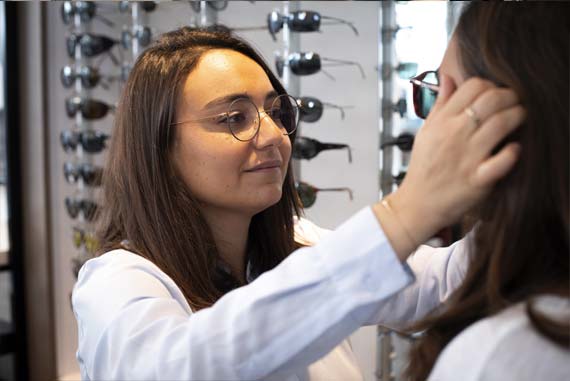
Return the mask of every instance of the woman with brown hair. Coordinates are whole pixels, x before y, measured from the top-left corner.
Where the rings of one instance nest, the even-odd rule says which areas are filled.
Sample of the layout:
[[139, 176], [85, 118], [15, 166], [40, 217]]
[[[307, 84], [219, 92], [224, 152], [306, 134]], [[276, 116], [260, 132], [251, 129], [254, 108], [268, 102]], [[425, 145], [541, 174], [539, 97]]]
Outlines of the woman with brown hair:
[[[435, 261], [410, 261], [412, 275], [404, 262], [417, 245], [460, 216], [487, 193], [495, 182], [513, 167], [519, 151], [515, 142], [491, 154], [491, 150], [521, 123], [524, 114], [512, 92], [500, 89], [488, 82], [473, 78], [452, 95], [450, 86], [443, 84], [435, 109], [418, 136], [409, 174], [398, 193], [360, 212], [313, 247], [319, 229], [297, 216], [301, 213], [289, 164], [298, 118], [297, 105], [251, 46], [223, 31], [182, 28], [164, 35], [138, 58], [123, 91], [104, 180], [104, 207], [100, 220], [101, 254], [83, 265], [72, 297], [80, 340], [77, 355], [83, 380], [195, 379], [200, 380], [241, 379], [307, 380], [314, 379], [362, 379], [345, 338], [363, 324], [417, 319], [438, 304], [459, 282], [464, 255], [452, 255], [454, 248], [443, 251]], [[490, 131], [485, 121], [493, 115], [504, 115], [505, 129]], [[475, 130], [472, 118], [464, 110], [477, 100], [482, 124]], [[431, 279], [430, 286], [420, 290], [414, 279]], [[422, 202], [424, 192], [439, 195], [432, 203]], [[506, 98], [499, 105], [488, 100], [494, 95]], [[414, 255], [415, 259], [425, 259], [430, 250]], [[409, 285], [402, 297], [394, 294]]]
[[[426, 331], [412, 350], [408, 372], [410, 380], [456, 381], [495, 380], [505, 381], [570, 380], [570, 353], [569, 174], [569, 43], [570, 35], [568, 3], [537, 3], [473, 2], [464, 10], [439, 69], [439, 75], [451, 77], [458, 86], [472, 76], [486, 78], [499, 86], [514, 89], [527, 112], [526, 120], [507, 141], [519, 141], [523, 149], [515, 169], [502, 179], [476, 208], [479, 222], [468, 250], [470, 260], [465, 280], [446, 303], [430, 317], [415, 326], [413, 330]], [[494, 128], [501, 128], [501, 120], [496, 118]]]

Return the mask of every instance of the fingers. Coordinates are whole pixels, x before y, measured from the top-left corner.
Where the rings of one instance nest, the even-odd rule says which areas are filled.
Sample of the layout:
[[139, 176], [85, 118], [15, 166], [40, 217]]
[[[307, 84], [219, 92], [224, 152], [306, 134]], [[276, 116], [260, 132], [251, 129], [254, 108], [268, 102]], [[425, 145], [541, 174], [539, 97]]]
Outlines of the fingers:
[[503, 148], [502, 150], [479, 165], [476, 171], [473, 179], [476, 186], [488, 187], [492, 185], [501, 178], [505, 176], [514, 166], [520, 154], [521, 147], [519, 143], [510, 143]]
[[433, 109], [437, 108], [442, 107], [456, 90], [456, 85], [452, 78], [446, 75], [441, 74], [440, 81], [440, 87], [438, 95]]
[[[459, 113], [463, 113], [466, 108], [472, 106], [477, 98], [486, 91], [497, 87], [490, 81], [479, 78], [470, 78], [463, 83], [451, 97], [447, 103], [445, 109], [452, 115], [458, 115]], [[477, 112], [479, 110], [473, 110]]]
[[472, 137], [471, 144], [476, 148], [476, 152], [480, 153], [480, 158], [484, 158], [504, 139], [521, 125], [524, 121], [526, 117], [526, 111], [522, 106], [516, 105], [491, 116], [485, 121], [481, 127], [476, 130]]
[[493, 88], [485, 91], [479, 95], [469, 107], [473, 110], [481, 121], [485, 121], [492, 115], [499, 111], [513, 107], [519, 103], [518, 95], [512, 90], [504, 88]]

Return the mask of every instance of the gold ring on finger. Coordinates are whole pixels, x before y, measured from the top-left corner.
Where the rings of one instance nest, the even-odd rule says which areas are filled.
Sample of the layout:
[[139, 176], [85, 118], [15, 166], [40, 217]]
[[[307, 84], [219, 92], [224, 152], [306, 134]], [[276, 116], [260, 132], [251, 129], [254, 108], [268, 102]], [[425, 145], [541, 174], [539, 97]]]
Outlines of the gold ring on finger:
[[475, 123], [475, 127], [478, 127], [481, 121], [480, 120], [476, 113], [473, 109], [472, 107], [466, 107], [464, 110], [464, 111], [471, 120]]

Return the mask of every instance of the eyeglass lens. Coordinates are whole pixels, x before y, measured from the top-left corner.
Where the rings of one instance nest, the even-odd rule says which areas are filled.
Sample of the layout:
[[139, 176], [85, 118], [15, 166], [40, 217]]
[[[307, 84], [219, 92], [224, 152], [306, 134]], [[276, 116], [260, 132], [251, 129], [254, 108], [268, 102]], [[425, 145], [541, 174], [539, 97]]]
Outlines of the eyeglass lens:
[[413, 82], [413, 100], [415, 113], [420, 118], [425, 119], [435, 104], [438, 92], [423, 84], [438, 86], [439, 84], [439, 80], [437, 72], [433, 71], [429, 71], [423, 73], [413, 79], [421, 82], [421, 84]]
[[62, 68], [61, 73], [61, 80], [64, 87], [68, 88], [72, 86], [78, 78], [80, 79], [83, 86], [87, 88], [92, 88], [96, 86], [100, 79], [99, 71], [96, 68], [88, 66], [82, 66], [76, 71], [72, 66], [67, 65]]
[[[243, 141], [247, 141], [253, 139], [259, 130], [260, 124], [260, 118], [258, 109], [256, 105], [248, 99], [244, 98], [240, 98], [231, 103], [226, 117], [228, 126], [231, 132], [236, 139]], [[265, 110], [265, 114], [270, 117], [275, 124], [282, 130], [284, 135], [288, 135], [294, 132], [297, 126], [299, 118], [299, 112], [296, 102], [294, 98], [284, 94], [277, 97], [272, 102], [270, 107]]]

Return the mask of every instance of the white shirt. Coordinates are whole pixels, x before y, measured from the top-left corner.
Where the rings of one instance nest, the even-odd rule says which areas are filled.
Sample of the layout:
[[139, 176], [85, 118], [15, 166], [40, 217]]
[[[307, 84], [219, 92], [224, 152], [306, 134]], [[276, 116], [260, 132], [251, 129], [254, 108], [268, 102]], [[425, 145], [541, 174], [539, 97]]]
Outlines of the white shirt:
[[[398, 260], [370, 208], [365, 208], [331, 234], [327, 234], [317, 245], [297, 250], [274, 269], [261, 275], [252, 283], [226, 294], [211, 307], [193, 313], [177, 285], [153, 263], [127, 250], [114, 250], [87, 262], [80, 271], [72, 299], [79, 332], [79, 344], [77, 354], [83, 380], [312, 380], [337, 379], [361, 379], [348, 345], [342, 340], [362, 325], [380, 323], [390, 326], [422, 317], [447, 297], [463, 278], [466, 262], [461, 242], [445, 249], [420, 248], [407, 262], [418, 280]], [[320, 232], [305, 225], [297, 228], [297, 233], [313, 241], [319, 238]]]
[[[570, 351], [563, 349], [545, 338], [534, 329], [525, 310], [525, 305], [521, 303], [504, 310], [496, 315], [481, 320], [471, 325], [454, 338], [445, 348], [440, 355], [429, 378], [430, 381], [547, 381], [570, 381]], [[544, 296], [537, 300], [535, 308], [550, 317], [566, 323], [570, 322], [570, 300], [566, 298]]]

